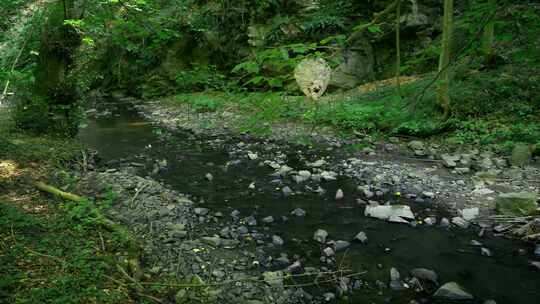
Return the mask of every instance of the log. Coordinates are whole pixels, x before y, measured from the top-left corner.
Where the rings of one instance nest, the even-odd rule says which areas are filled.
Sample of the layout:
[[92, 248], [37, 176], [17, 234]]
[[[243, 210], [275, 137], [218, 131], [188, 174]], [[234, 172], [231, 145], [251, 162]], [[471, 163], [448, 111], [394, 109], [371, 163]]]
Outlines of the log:
[[81, 202], [83, 199], [83, 197], [70, 193], [62, 191], [52, 186], [46, 184], [42, 182], [36, 182], [33, 184], [37, 187], [36, 188], [42, 191], [49, 193], [67, 200], [70, 200], [76, 202]]

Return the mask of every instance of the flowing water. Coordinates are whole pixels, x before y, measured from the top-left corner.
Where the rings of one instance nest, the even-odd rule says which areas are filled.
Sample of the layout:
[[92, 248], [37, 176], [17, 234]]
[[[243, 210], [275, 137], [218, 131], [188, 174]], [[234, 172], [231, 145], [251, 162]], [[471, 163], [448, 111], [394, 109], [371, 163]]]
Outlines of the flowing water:
[[[289, 219], [270, 226], [270, 234], [280, 235], [285, 241], [285, 245], [281, 250], [291, 255], [298, 254], [307, 258], [312, 265], [320, 265], [321, 248], [312, 241], [314, 231], [319, 228], [327, 230], [333, 240], [351, 240], [359, 231], [365, 231], [370, 241], [365, 245], [355, 243], [344, 253], [340, 253], [337, 260], [343, 260], [343, 266], [356, 272], [368, 271], [361, 278], [372, 285], [354, 293], [351, 303], [404, 303], [423, 297], [411, 291], [392, 291], [386, 289], [382, 292], [372, 283], [378, 280], [388, 284], [390, 267], [396, 267], [404, 278], [411, 269], [418, 267], [433, 269], [438, 273], [440, 283], [455, 281], [472, 293], [477, 299], [469, 303], [482, 303], [487, 299], [493, 299], [500, 303], [511, 304], [540, 303], [540, 271], [529, 266], [529, 261], [534, 260], [532, 246], [490, 236], [479, 239], [475, 231], [422, 226], [416, 227], [399, 224], [391, 224], [363, 216], [363, 207], [355, 203], [355, 182], [344, 178], [322, 184], [327, 191], [325, 195], [305, 194], [284, 197], [271, 182], [273, 170], [254, 161], [234, 166], [226, 165], [232, 160], [226, 150], [208, 145], [208, 140], [197, 138], [188, 133], [178, 132], [163, 139], [163, 131], [147, 122], [128, 105], [110, 105], [111, 115], [89, 119], [87, 127], [81, 131], [80, 138], [92, 148], [98, 150], [104, 162], [112, 164], [119, 159], [132, 159], [137, 155], [141, 161], [167, 160], [167, 167], [154, 177], [179, 192], [191, 194], [206, 207], [227, 214], [236, 209], [246, 216], [253, 215], [258, 219], [271, 215], [278, 220], [285, 214]], [[296, 169], [302, 169], [302, 164], [296, 156], [298, 148], [283, 152], [287, 154], [288, 165]], [[472, 239], [477, 239], [493, 252], [493, 257], [481, 256], [479, 248], [468, 245]], [[296, 207], [307, 211], [306, 217], [294, 217], [289, 214]], [[337, 203], [333, 197], [337, 188], [344, 189], [345, 198]], [[405, 201], [417, 213], [426, 212], [424, 207]], [[210, 173], [215, 177], [212, 182], [205, 181], [205, 173]], [[248, 185], [254, 181], [257, 190], [249, 190]], [[433, 303], [428, 294], [424, 294], [425, 302]], [[224, 141], [233, 142], [238, 139], [223, 137]], [[524, 249], [527, 253], [518, 253], [519, 248]], [[438, 210], [438, 215], [444, 215], [444, 210]], [[310, 151], [304, 151], [302, 155], [309, 155]]]

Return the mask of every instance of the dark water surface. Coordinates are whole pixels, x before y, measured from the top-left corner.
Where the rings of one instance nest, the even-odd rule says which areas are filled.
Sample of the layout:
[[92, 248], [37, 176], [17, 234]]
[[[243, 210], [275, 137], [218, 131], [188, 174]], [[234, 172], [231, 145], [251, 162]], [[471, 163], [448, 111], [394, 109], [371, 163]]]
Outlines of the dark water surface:
[[[360, 278], [369, 282], [371, 288], [361, 288], [351, 298], [351, 303], [408, 303], [412, 299], [426, 298], [426, 303], [436, 303], [426, 294], [420, 295], [411, 291], [393, 291], [385, 288], [381, 295], [373, 282], [379, 280], [388, 284], [390, 267], [398, 268], [403, 279], [411, 269], [418, 267], [433, 269], [438, 273], [440, 283], [455, 281], [471, 292], [478, 299], [469, 303], [482, 303], [487, 299], [494, 299], [500, 304], [519, 304], [540, 303], [540, 272], [528, 266], [532, 258], [532, 246], [489, 236], [479, 239], [474, 230], [466, 231], [455, 229], [449, 231], [439, 228], [421, 226], [414, 228], [407, 225], [391, 224], [365, 217], [362, 206], [355, 203], [356, 181], [344, 179], [322, 185], [327, 191], [325, 195], [307, 194], [283, 197], [275, 185], [270, 184], [272, 170], [265, 166], [259, 166], [257, 161], [244, 161], [237, 165], [227, 165], [231, 160], [227, 151], [213, 148], [203, 140], [197, 139], [187, 133], [177, 133], [163, 140], [161, 135], [166, 132], [151, 125], [127, 105], [113, 106], [111, 115], [89, 119], [87, 127], [81, 131], [80, 138], [91, 147], [99, 151], [99, 155], [106, 161], [139, 155], [141, 162], [166, 159], [168, 164], [155, 178], [163, 181], [170, 187], [204, 201], [204, 206], [227, 215], [233, 210], [238, 209], [242, 216], [254, 215], [261, 225], [261, 218], [271, 215], [278, 220], [285, 214], [290, 219], [270, 224], [267, 233], [280, 235], [285, 241], [285, 246], [280, 249], [291, 257], [295, 254], [308, 258], [308, 266], [320, 265], [319, 259], [322, 248], [312, 241], [314, 231], [320, 228], [328, 231], [332, 240], [351, 240], [359, 231], [365, 231], [369, 239], [368, 245], [353, 243], [348, 252], [338, 254], [338, 261], [343, 261], [343, 267], [357, 272], [368, 271]], [[492, 251], [493, 257], [481, 256], [479, 247], [470, 247], [469, 242], [476, 238]], [[306, 218], [291, 216], [290, 211], [299, 207], [307, 211]], [[337, 188], [344, 189], [345, 198], [337, 203], [333, 197]], [[423, 207], [404, 201], [412, 206], [414, 213], [427, 214]], [[302, 170], [302, 164], [291, 156], [289, 166]], [[215, 176], [213, 181], [209, 182], [204, 179], [206, 172]], [[250, 182], [255, 182], [257, 188], [252, 190], [247, 189]], [[527, 255], [516, 253], [519, 248], [526, 249]], [[293, 157], [296, 151], [282, 151]], [[290, 181], [289, 186], [294, 189], [296, 185]]]

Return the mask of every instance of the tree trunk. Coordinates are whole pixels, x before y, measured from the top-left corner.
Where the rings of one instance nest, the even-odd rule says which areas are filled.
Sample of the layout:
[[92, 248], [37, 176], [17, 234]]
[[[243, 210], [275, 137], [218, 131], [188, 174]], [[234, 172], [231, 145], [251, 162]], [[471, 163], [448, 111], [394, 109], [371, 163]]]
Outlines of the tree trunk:
[[437, 90], [437, 102], [443, 112], [443, 118], [446, 119], [450, 116], [450, 102], [451, 102], [449, 94], [449, 72], [450, 48], [453, 25], [453, 0], [445, 0], [444, 3], [443, 32], [442, 43], [439, 66], [440, 79]]

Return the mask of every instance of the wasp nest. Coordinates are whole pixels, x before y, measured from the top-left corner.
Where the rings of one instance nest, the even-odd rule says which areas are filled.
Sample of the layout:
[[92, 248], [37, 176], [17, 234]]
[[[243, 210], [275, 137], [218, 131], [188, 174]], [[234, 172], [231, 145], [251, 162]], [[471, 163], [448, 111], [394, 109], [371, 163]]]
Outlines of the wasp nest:
[[305, 95], [315, 100], [321, 97], [324, 93], [329, 83], [331, 76], [331, 69], [325, 61], [319, 57], [318, 59], [306, 59], [300, 62], [295, 69], [294, 73], [297, 84]]

